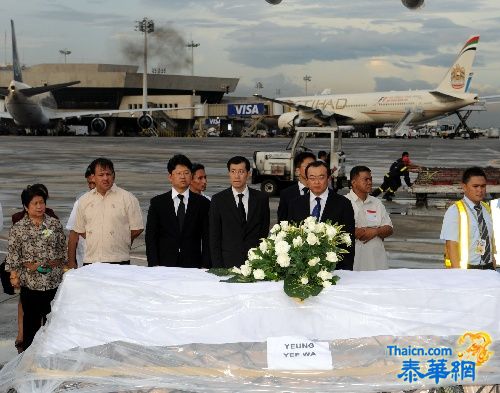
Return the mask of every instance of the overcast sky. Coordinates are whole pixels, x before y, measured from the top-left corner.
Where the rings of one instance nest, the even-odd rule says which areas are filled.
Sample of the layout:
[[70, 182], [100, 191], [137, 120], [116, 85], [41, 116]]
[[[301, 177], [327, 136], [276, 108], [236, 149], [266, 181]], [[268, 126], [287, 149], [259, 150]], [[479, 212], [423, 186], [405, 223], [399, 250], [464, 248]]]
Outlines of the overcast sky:
[[[201, 45], [194, 49], [194, 69], [196, 75], [235, 77], [241, 78], [236, 95], [249, 95], [256, 92], [255, 86], [259, 81], [263, 86], [259, 93], [272, 96], [304, 95], [305, 89], [304, 75], [312, 77], [307, 87], [308, 93], [319, 93], [326, 89], [339, 93], [430, 88], [436, 87], [468, 37], [475, 34], [481, 35], [475, 63], [472, 90], [484, 95], [500, 94], [500, 2], [493, 0], [426, 0], [425, 8], [415, 11], [407, 10], [399, 0], [283, 0], [281, 5], [272, 6], [263, 0], [44, 0], [1, 0], [0, 5], [1, 25], [5, 32], [0, 55], [0, 62], [10, 62], [10, 18], [15, 20], [20, 56], [25, 64], [56, 63], [65, 61], [59, 50], [68, 48], [72, 53], [67, 57], [68, 62], [84, 62], [141, 64], [131, 48], [142, 44], [142, 36], [134, 30], [135, 21], [144, 17], [152, 18], [161, 34], [150, 42], [156, 52], [150, 60], [150, 66], [164, 66], [172, 74], [191, 74], [191, 51], [184, 46], [192, 40]], [[500, 115], [496, 106], [488, 113], [472, 119], [484, 125], [500, 125]]]

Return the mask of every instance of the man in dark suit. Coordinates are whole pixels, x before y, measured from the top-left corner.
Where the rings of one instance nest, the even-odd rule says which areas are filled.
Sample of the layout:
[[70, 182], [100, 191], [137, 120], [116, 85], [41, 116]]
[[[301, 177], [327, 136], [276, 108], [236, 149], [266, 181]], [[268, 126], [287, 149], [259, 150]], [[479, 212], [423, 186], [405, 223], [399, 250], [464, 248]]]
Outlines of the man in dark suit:
[[250, 162], [245, 157], [235, 156], [228, 161], [227, 165], [231, 187], [216, 194], [212, 198], [210, 210], [210, 248], [213, 267], [228, 268], [244, 264], [249, 249], [259, 245], [260, 239], [268, 236], [270, 220], [269, 200], [267, 195], [260, 191], [247, 187], [247, 182], [250, 172]]
[[311, 152], [299, 152], [294, 158], [294, 167], [297, 174], [298, 182], [288, 187], [280, 192], [280, 199], [277, 212], [278, 222], [289, 220], [288, 213], [288, 206], [290, 202], [302, 195], [308, 194], [309, 190], [305, 173], [305, 170], [308, 164], [315, 161], [316, 159], [315, 155]]
[[330, 170], [324, 162], [320, 161], [316, 161], [309, 164], [306, 169], [307, 184], [308, 184], [310, 191], [309, 195], [304, 195], [290, 202], [288, 207], [290, 220], [297, 223], [303, 220], [309, 216], [315, 216], [321, 222], [328, 220], [338, 224], [343, 225], [343, 230], [351, 235], [351, 245], [344, 247], [350, 252], [343, 255], [343, 260], [337, 263], [337, 269], [348, 270], [353, 270], [354, 254], [354, 240], [355, 224], [354, 213], [351, 202], [343, 196], [337, 194], [328, 188], [328, 180], [330, 177]]
[[191, 162], [185, 155], [176, 155], [169, 160], [167, 167], [169, 180], [172, 185], [172, 190], [151, 199], [146, 226], [146, 250], [148, 266], [164, 266], [194, 268], [210, 268], [210, 262], [208, 223], [208, 215], [210, 204], [208, 199], [189, 190], [191, 179]]

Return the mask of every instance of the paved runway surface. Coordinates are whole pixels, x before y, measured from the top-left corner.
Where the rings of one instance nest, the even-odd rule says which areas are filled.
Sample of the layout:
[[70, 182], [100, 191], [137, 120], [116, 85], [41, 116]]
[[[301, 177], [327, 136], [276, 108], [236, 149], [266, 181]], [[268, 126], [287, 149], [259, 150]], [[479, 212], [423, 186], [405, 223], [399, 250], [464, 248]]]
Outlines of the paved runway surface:
[[[255, 150], [276, 151], [284, 150], [289, 140], [284, 138], [264, 139], [209, 138], [200, 139], [170, 138], [39, 137], [0, 137], [1, 170], [0, 175], [0, 201], [3, 207], [4, 229], [0, 234], [0, 259], [6, 254], [10, 216], [21, 208], [20, 193], [27, 184], [43, 183], [48, 187], [50, 195], [48, 206], [54, 209], [65, 225], [76, 197], [87, 189], [84, 175], [85, 169], [92, 160], [100, 156], [108, 157], [115, 163], [116, 183], [136, 195], [140, 202], [145, 220], [150, 198], [169, 189], [166, 173], [166, 163], [171, 156], [177, 153], [187, 154], [193, 162], [201, 162], [206, 166], [208, 177], [208, 194], [214, 194], [228, 186], [226, 160], [234, 155], [243, 155], [250, 159]], [[379, 185], [390, 164], [399, 157], [402, 151], [408, 150], [414, 163], [429, 166], [500, 166], [500, 143], [498, 139], [460, 140], [425, 139], [409, 140], [344, 139], [343, 148], [347, 156], [347, 170], [358, 164], [368, 165], [373, 171], [374, 185]], [[438, 240], [442, 216], [445, 210], [438, 208], [416, 209], [412, 198], [407, 192], [400, 192], [395, 201], [386, 205], [391, 214], [396, 233], [386, 242], [391, 267], [424, 268], [442, 267], [442, 243]], [[16, 335], [16, 316], [17, 296], [10, 297], [2, 293], [0, 297], [0, 365], [15, 355], [13, 343]], [[145, 264], [144, 236], [142, 234], [134, 243], [133, 264]], [[330, 149], [326, 139], [317, 139], [307, 144], [314, 151]], [[271, 199], [271, 217], [275, 221], [278, 199]], [[436, 205], [443, 206], [444, 200]]]

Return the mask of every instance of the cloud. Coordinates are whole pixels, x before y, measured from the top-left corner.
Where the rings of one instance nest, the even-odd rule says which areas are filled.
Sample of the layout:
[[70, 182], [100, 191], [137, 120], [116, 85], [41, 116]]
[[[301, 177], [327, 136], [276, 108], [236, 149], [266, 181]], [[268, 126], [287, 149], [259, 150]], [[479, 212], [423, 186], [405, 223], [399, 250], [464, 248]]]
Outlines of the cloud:
[[395, 77], [375, 77], [375, 91], [398, 91], [413, 90], [417, 90], [421, 89], [426, 90], [434, 88], [435, 86], [425, 81], [421, 80], [412, 80], [410, 81]]

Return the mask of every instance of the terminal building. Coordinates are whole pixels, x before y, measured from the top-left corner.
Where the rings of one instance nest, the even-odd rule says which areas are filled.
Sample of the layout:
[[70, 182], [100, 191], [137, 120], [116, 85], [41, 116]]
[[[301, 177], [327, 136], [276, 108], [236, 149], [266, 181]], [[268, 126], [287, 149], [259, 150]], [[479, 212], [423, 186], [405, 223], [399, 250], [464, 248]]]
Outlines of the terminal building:
[[[261, 118], [272, 113], [272, 106], [257, 99], [233, 99], [224, 96], [235, 91], [239, 78], [154, 74], [147, 74], [148, 92], [148, 107], [164, 107], [166, 111], [152, 112], [155, 123], [155, 132], [161, 135], [171, 135], [182, 136], [202, 131], [216, 124], [220, 131], [235, 131], [240, 133], [249, 118]], [[106, 64], [40, 64], [23, 69], [23, 81], [32, 86], [41, 86], [45, 84], [54, 84], [72, 81], [81, 81], [77, 85], [54, 91], [53, 94], [60, 110], [72, 110], [141, 109], [142, 105], [143, 74], [138, 72], [138, 66]], [[110, 117], [101, 116], [107, 123], [105, 134], [109, 135], [136, 134], [141, 131], [137, 124], [137, 113], [134, 118], [128, 112]], [[0, 72], [0, 87], [7, 87], [12, 79], [12, 67], [4, 67]], [[66, 125], [89, 125], [93, 117], [84, 118], [66, 119]], [[195, 109], [175, 109], [190, 107]]]

